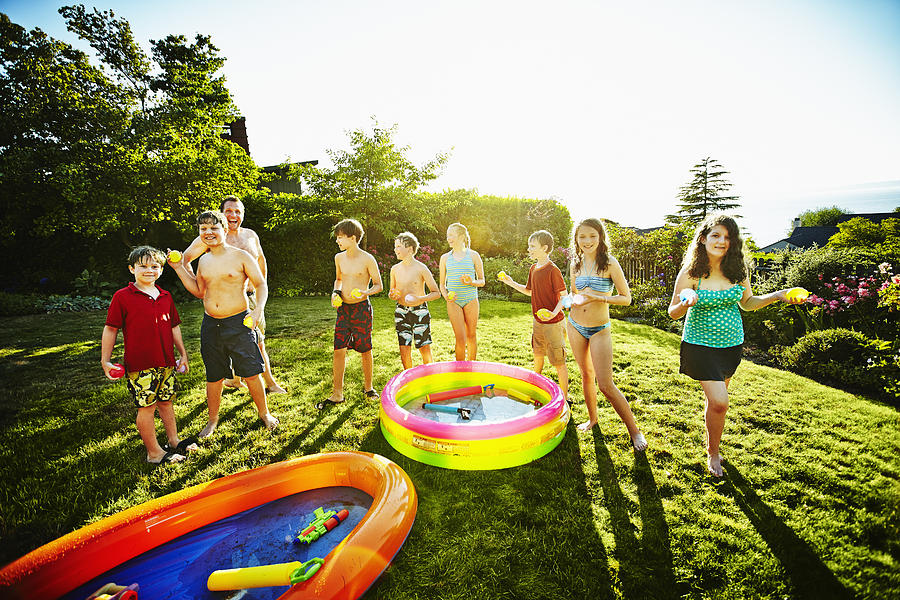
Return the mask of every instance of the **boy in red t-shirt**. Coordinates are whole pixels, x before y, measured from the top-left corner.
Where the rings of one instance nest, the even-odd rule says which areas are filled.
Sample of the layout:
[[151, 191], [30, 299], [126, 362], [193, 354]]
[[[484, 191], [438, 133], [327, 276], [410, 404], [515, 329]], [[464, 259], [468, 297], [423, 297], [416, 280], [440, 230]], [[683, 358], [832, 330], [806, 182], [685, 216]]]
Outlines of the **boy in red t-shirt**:
[[[154, 464], [180, 462], [185, 460], [184, 453], [198, 449], [193, 438], [179, 440], [172, 402], [175, 396], [175, 372], [187, 373], [188, 360], [180, 328], [180, 318], [170, 294], [155, 285], [166, 262], [163, 251], [147, 246], [140, 246], [133, 249], [129, 256], [129, 269], [136, 280], [115, 293], [110, 304], [101, 341], [101, 364], [107, 378], [113, 381], [111, 357], [119, 330], [123, 331], [125, 378], [128, 389], [138, 410], [136, 420], [137, 428], [147, 450], [147, 461]], [[169, 442], [165, 447], [159, 446], [154, 425], [154, 413], [158, 410]], [[176, 365], [173, 346], [178, 350], [180, 357]]]
[[549, 312], [554, 312], [567, 292], [566, 285], [560, 270], [548, 257], [554, 246], [554, 239], [550, 231], [540, 230], [530, 234], [528, 241], [528, 253], [530, 258], [537, 262], [530, 267], [527, 284], [523, 285], [516, 282], [506, 274], [501, 272], [501, 281], [520, 292], [531, 297], [533, 320], [532, 346], [534, 354], [534, 371], [540, 374], [543, 368], [545, 355], [557, 370], [560, 388], [564, 396], [568, 401], [568, 374], [566, 364], [566, 350], [564, 316], [559, 312], [546, 320], [539, 318], [537, 312], [545, 308]]

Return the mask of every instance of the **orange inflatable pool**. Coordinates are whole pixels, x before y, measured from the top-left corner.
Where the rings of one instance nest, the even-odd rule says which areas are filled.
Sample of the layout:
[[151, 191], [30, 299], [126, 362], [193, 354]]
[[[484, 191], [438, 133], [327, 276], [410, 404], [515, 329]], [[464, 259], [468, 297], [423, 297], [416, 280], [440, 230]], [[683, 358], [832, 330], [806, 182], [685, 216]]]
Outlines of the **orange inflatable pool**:
[[363, 594], [383, 572], [403, 544], [412, 526], [417, 508], [417, 497], [413, 484], [402, 469], [382, 456], [360, 452], [335, 452], [309, 456], [260, 467], [192, 487], [137, 506], [85, 527], [45, 545], [0, 570], [0, 597], [31, 599], [60, 597], [86, 584], [128, 561], [185, 535], [248, 510], [303, 492], [328, 488], [353, 488], [373, 498], [371, 504], [352, 530], [340, 532], [343, 539], [324, 557], [324, 564], [310, 579], [292, 586], [279, 596], [279, 600], [307, 598], [328, 599], [354, 599]]

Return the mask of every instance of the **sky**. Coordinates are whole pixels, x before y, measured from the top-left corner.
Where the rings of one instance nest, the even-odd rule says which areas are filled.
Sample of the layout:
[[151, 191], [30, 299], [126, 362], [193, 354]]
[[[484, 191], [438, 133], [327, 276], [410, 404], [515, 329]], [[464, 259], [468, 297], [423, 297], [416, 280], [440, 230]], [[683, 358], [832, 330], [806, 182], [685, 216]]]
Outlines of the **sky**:
[[[328, 165], [326, 149], [349, 149], [347, 131], [397, 124], [396, 139], [420, 165], [441, 152], [451, 153], [445, 170], [429, 189], [477, 189], [480, 194], [556, 199], [566, 205], [576, 220], [594, 215], [635, 227], [659, 226], [676, 208], [678, 189], [690, 181], [690, 168], [708, 155], [722, 163], [741, 203], [742, 224], [761, 247], [786, 236], [792, 218], [805, 210], [835, 205], [854, 213], [891, 211], [900, 204], [900, 0], [700, 0], [624, 2], [558, 0], [554, 2], [473, 0], [396, 1], [308, 0], [110, 1], [96, 5], [128, 20], [140, 44], [172, 34], [209, 34], [227, 60], [223, 70], [237, 106], [246, 118], [251, 155], [260, 166], [310, 159]], [[77, 43], [56, 11], [62, 4], [38, 0], [0, 0], [0, 11], [25, 28], [38, 27], [57, 39]]]

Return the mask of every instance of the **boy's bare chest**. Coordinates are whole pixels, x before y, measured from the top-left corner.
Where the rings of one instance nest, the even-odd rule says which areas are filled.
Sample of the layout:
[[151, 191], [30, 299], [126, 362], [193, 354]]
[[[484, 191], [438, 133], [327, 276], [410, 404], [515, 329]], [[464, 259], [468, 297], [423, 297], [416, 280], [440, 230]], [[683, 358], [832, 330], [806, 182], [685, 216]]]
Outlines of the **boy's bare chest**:
[[395, 277], [399, 283], [403, 284], [408, 283], [415, 283], [423, 279], [421, 271], [416, 265], [407, 266], [402, 264], [395, 269]]
[[223, 283], [243, 283], [246, 278], [242, 265], [239, 260], [232, 260], [226, 257], [221, 258], [209, 256], [205, 256], [205, 260], [199, 267], [199, 274], [208, 284]]
[[363, 277], [368, 275], [367, 262], [364, 258], [354, 259], [349, 259], [344, 257], [340, 264], [342, 274], [349, 277]]

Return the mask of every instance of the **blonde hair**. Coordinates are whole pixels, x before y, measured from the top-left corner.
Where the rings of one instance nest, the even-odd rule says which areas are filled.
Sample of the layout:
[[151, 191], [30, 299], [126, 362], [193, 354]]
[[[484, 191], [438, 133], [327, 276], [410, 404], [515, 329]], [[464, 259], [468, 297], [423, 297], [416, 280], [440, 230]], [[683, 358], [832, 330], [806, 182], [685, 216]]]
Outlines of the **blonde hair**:
[[467, 227], [460, 223], [456, 222], [448, 226], [448, 229], [455, 228], [463, 233], [465, 237], [465, 244], [466, 248], [469, 248], [471, 244], [471, 240]]

